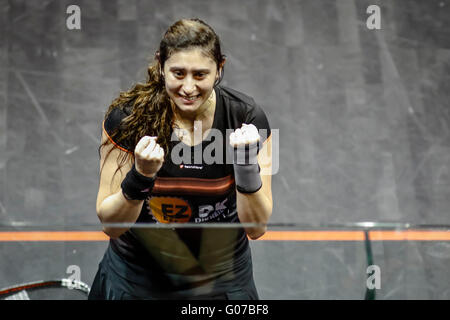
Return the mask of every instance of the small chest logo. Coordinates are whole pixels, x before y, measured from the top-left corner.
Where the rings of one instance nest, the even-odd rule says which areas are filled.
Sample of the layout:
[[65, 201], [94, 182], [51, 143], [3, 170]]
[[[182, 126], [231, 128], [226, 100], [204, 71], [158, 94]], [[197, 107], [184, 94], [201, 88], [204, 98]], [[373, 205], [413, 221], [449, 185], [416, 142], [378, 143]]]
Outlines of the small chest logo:
[[179, 167], [181, 169], [193, 169], [202, 170], [203, 168], [203, 166], [201, 165], [194, 165], [180, 164]]

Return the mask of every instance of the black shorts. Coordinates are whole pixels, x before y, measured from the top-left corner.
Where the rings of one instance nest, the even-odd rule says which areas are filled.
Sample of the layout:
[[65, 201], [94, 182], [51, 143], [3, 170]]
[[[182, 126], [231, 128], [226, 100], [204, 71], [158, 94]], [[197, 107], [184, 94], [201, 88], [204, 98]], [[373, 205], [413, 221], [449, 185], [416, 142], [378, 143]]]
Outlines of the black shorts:
[[141, 281], [131, 281], [121, 275], [132, 272], [129, 263], [122, 258], [109, 246], [102, 260], [99, 265], [99, 268], [92, 284], [88, 299], [93, 300], [156, 300], [163, 299], [194, 300], [198, 299], [205, 300], [257, 300], [259, 299], [252, 275], [250, 280], [242, 284], [233, 284], [227, 288], [224, 292], [217, 293], [213, 292], [205, 295], [195, 295], [197, 294], [179, 296], [175, 293], [167, 293], [163, 294], [152, 289], [150, 284], [143, 286]]

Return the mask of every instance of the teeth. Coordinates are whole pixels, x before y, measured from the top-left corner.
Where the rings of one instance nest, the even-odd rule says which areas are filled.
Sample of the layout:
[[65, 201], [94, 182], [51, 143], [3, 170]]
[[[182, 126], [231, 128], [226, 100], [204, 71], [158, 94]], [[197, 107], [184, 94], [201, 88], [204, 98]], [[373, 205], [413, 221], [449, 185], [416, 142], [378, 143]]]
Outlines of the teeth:
[[197, 96], [191, 97], [182, 96], [183, 98], [187, 100], [191, 100], [191, 101], [197, 98], [198, 97], [200, 96], [198, 94]]

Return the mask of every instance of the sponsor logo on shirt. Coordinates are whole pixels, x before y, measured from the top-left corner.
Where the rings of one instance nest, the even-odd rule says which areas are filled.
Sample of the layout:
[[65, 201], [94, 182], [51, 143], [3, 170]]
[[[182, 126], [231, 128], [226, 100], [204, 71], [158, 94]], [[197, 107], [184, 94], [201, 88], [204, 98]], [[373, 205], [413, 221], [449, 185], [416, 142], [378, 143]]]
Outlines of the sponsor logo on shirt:
[[175, 197], [151, 197], [148, 201], [148, 206], [150, 212], [158, 222], [163, 223], [179, 223], [188, 222], [192, 215], [192, 211], [191, 207], [188, 202], [181, 198]]
[[219, 220], [223, 218], [227, 218], [235, 213], [235, 211], [230, 214], [230, 210], [229, 209], [225, 204], [228, 200], [228, 198], [226, 198], [222, 201], [220, 201], [215, 204], [215, 206], [209, 205], [200, 205], [198, 211], [198, 216], [194, 220], [196, 223], [209, 221], [214, 220]]
[[[152, 197], [147, 200], [149, 213], [156, 222], [163, 223], [182, 223], [189, 222], [193, 214], [193, 210], [188, 202], [181, 198], [175, 197]], [[230, 210], [226, 204], [230, 199], [226, 198], [218, 202], [213, 205], [209, 204], [199, 205], [198, 210], [198, 217], [195, 217], [193, 222], [198, 223], [212, 221], [214, 220], [219, 221], [230, 217], [237, 213], [236, 210]]]

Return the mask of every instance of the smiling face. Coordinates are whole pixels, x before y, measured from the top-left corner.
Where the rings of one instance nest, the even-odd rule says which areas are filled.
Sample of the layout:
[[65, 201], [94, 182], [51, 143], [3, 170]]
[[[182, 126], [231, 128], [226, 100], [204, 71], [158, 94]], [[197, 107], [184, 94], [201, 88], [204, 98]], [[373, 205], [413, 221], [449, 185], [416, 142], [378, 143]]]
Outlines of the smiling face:
[[166, 90], [169, 96], [176, 105], [179, 113], [183, 118], [195, 119], [196, 116], [202, 114], [209, 105], [206, 102], [212, 93], [215, 81], [218, 79], [219, 75], [216, 62], [212, 58], [207, 56], [198, 48], [186, 49], [174, 53], [165, 61], [163, 70]]

